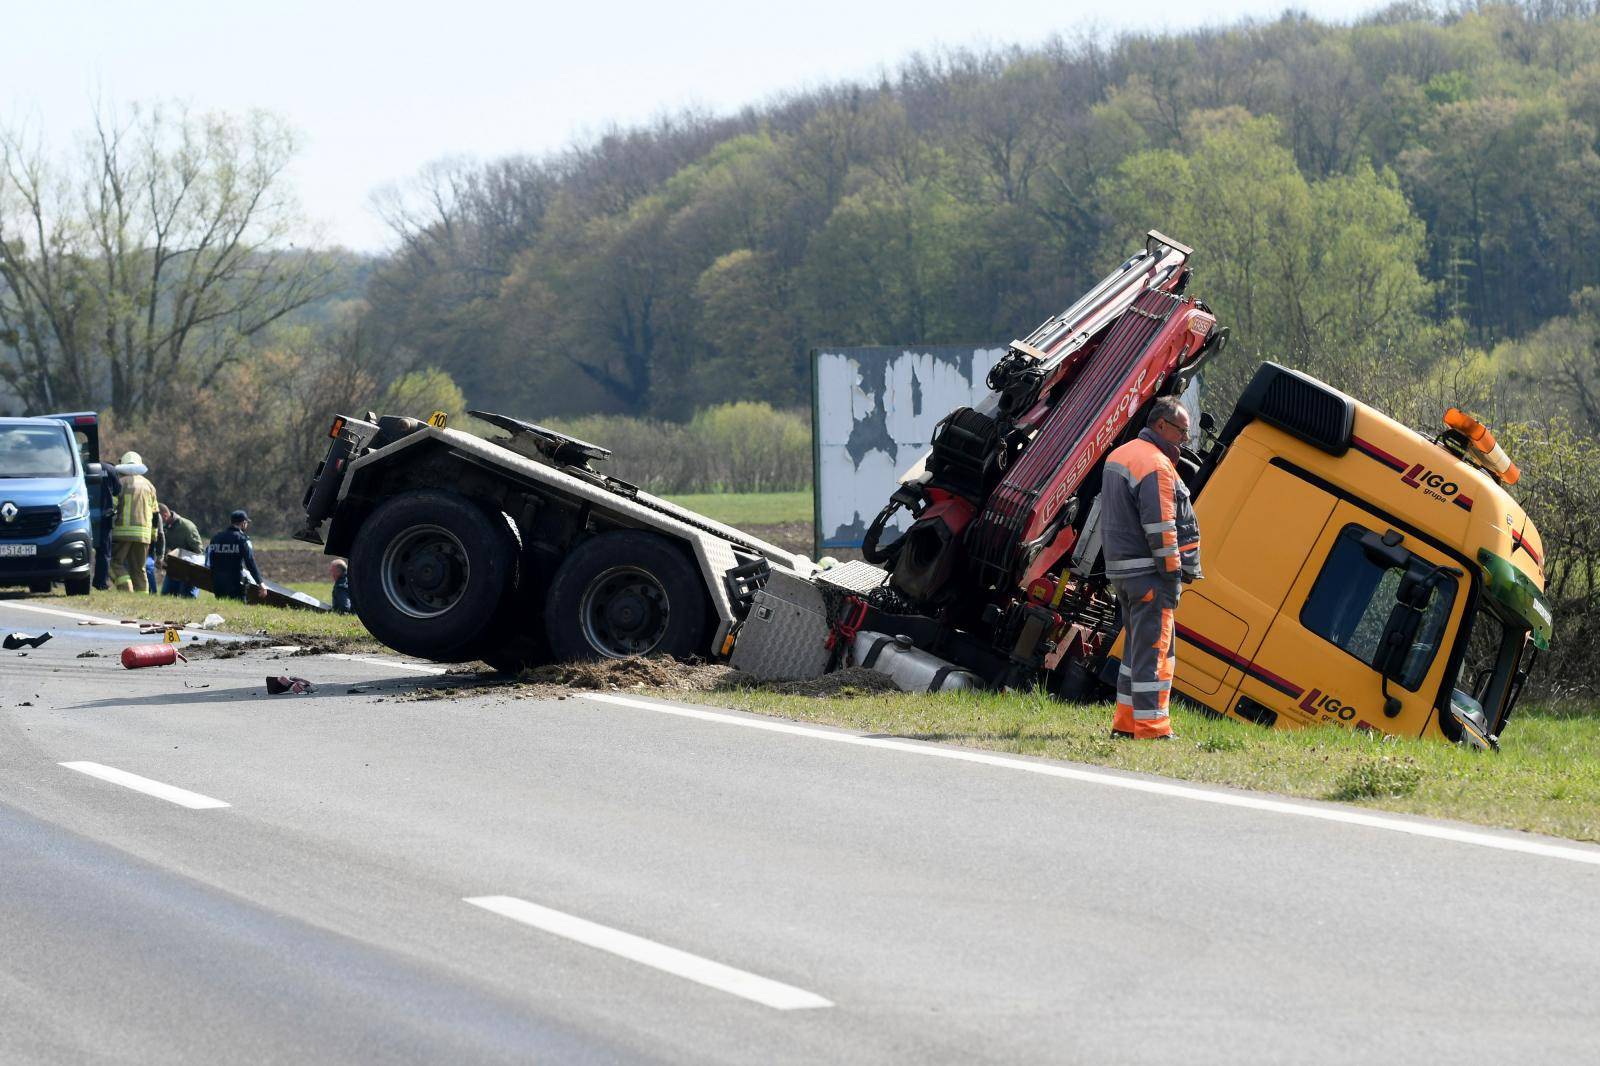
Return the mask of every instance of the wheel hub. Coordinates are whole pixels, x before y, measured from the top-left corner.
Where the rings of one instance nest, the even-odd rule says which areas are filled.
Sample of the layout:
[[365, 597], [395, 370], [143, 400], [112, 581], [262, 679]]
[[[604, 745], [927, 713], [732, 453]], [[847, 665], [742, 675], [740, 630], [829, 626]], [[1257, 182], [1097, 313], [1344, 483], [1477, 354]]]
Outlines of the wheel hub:
[[654, 649], [665, 635], [670, 615], [670, 606], [665, 590], [653, 575], [635, 567], [618, 567], [598, 575], [586, 589], [580, 609], [580, 617], [588, 643], [601, 654], [613, 658], [623, 658], [645, 654]]
[[425, 618], [436, 617], [451, 609], [465, 593], [470, 577], [470, 565], [466, 550], [456, 535], [441, 526], [416, 526], [394, 538], [386, 549], [382, 561], [382, 582], [385, 594], [395, 608], [412, 617]]

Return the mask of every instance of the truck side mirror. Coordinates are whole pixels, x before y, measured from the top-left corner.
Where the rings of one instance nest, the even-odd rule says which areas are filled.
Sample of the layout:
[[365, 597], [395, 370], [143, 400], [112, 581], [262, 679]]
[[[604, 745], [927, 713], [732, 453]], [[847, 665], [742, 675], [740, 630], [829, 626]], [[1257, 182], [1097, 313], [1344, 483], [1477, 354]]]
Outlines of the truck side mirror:
[[1209, 433], [1215, 428], [1216, 422], [1212, 414], [1208, 412], [1203, 412], [1200, 416], [1199, 425], [1202, 431]]

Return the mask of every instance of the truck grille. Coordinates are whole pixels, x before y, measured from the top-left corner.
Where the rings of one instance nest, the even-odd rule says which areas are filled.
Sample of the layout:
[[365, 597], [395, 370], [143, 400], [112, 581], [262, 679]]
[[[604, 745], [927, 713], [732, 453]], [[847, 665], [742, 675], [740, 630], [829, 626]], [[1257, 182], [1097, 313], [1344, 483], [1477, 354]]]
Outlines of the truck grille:
[[0, 517], [0, 540], [24, 540], [47, 536], [56, 531], [60, 524], [60, 508], [53, 505], [47, 506], [20, 507], [12, 520], [8, 522]]

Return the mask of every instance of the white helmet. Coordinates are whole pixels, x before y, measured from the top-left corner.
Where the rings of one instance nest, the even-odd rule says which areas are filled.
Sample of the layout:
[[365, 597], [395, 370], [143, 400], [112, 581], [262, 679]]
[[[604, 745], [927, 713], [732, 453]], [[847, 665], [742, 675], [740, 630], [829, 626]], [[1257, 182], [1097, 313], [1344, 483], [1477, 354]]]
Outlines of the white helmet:
[[131, 450], [123, 454], [118, 465], [144, 465], [141, 456], [136, 452]]

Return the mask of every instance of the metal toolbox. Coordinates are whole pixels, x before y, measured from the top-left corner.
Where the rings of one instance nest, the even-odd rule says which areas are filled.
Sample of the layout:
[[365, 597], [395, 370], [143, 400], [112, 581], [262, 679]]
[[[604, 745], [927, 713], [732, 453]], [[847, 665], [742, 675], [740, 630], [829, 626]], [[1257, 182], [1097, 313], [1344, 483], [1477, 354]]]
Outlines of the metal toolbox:
[[748, 615], [739, 629], [729, 665], [760, 680], [799, 680], [815, 678], [826, 672], [834, 654], [827, 646], [830, 624], [823, 595], [810, 581], [780, 570], [773, 570], [764, 588], [755, 593]]

